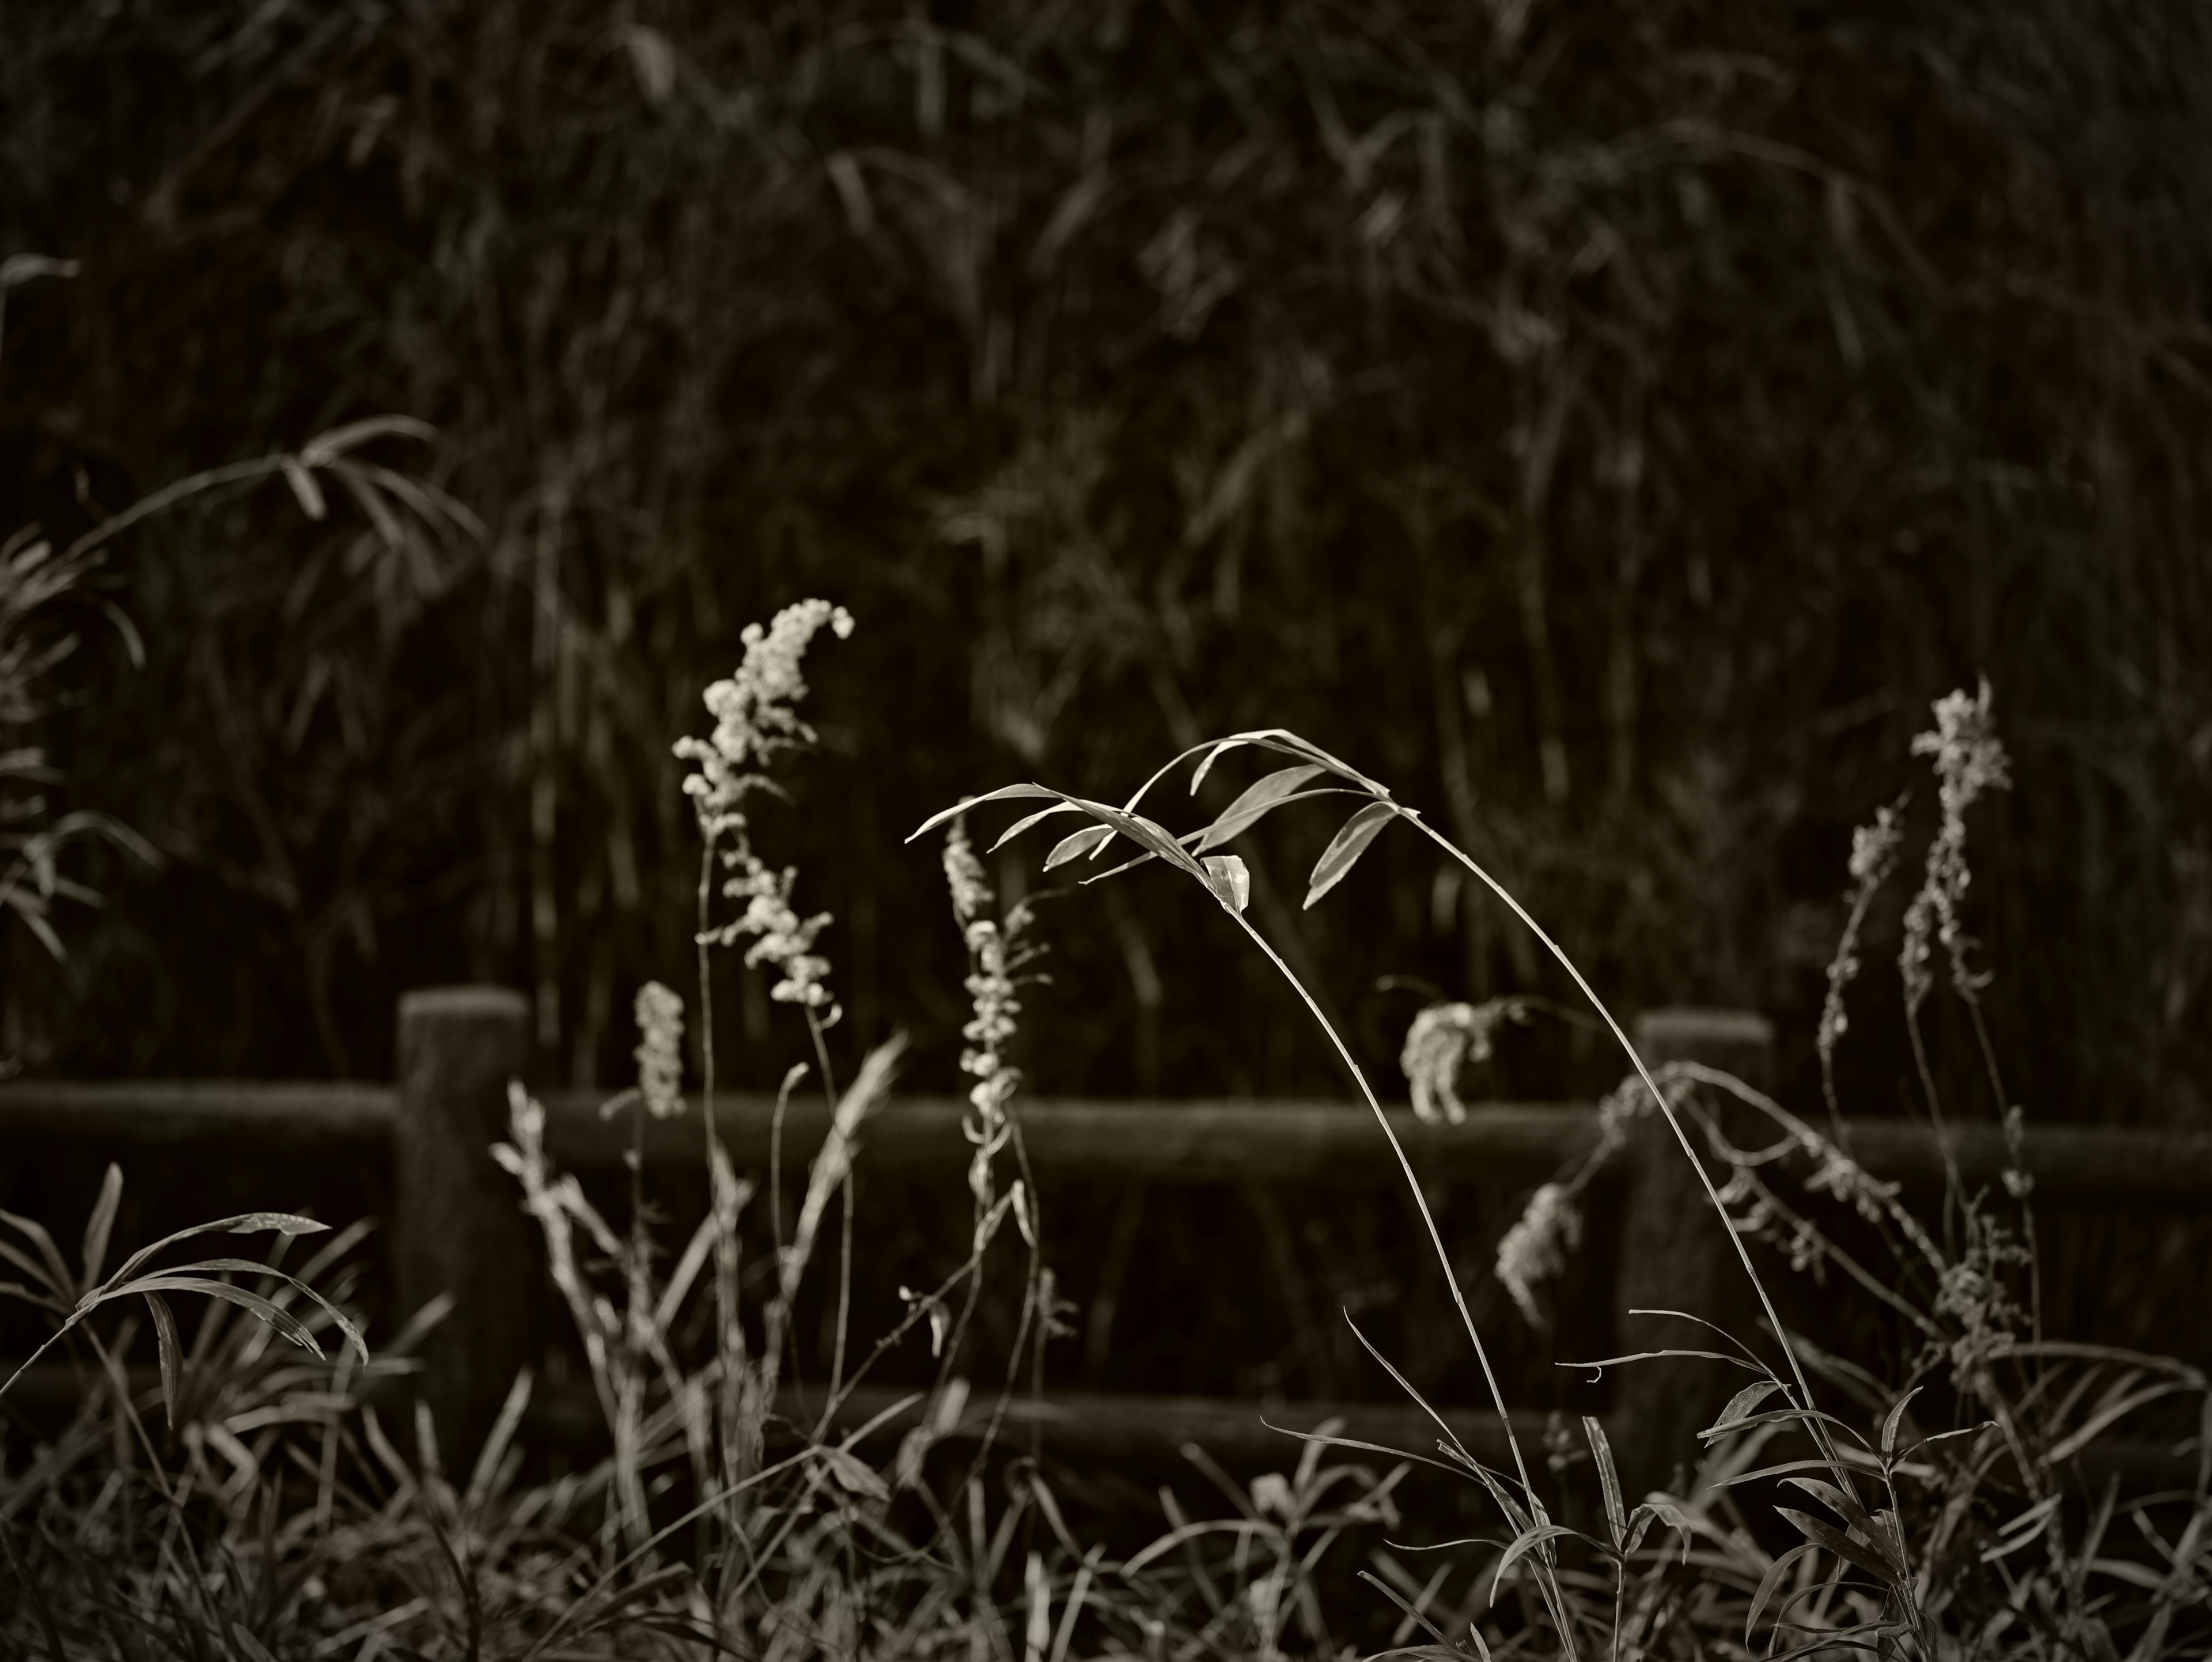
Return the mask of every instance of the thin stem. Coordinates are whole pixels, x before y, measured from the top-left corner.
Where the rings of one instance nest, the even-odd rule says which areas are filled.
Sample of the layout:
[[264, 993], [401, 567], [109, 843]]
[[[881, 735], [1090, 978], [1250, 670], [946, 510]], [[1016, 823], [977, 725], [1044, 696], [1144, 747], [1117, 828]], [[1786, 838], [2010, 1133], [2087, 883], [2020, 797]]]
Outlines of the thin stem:
[[[830, 1387], [833, 1397], [842, 1379], [847, 1354], [852, 1282], [854, 1200], [854, 1178], [849, 1163], [840, 1178], [841, 1226], [838, 1295]], [[825, 1030], [813, 1006], [805, 1006], [805, 1012], [826, 1095], [833, 1117], [837, 1105], [833, 1069], [826, 1046]]]
[[710, 1160], [718, 1141], [714, 1104], [715, 1076], [714, 1027], [708, 930], [714, 849], [711, 835], [702, 849], [696, 900], [697, 916], [695, 940], [700, 1015], [698, 1027], [701, 1046], [702, 1123]]
[[1523, 1490], [1534, 1501], [1535, 1491], [1500, 1387], [1432, 1213], [1404, 1148], [1362, 1070], [1346, 1044], [1310, 993], [1270, 944], [1241, 913], [1231, 914], [1294, 989], [1328, 1037], [1357, 1084], [1397, 1159], [1473, 1344], [1510, 1446]]
[[[1709, 1172], [1698, 1157], [1678, 1115], [1616, 1019], [1568, 955], [1522, 906], [1486, 869], [1416, 815], [1403, 816], [1491, 890], [1536, 937], [1566, 972], [1607, 1025], [1653, 1097], [1687, 1160], [1698, 1177], [1714, 1211], [1725, 1229], [1789, 1363], [1803, 1407], [1809, 1411], [1814, 1405], [1808, 1379], [1742, 1239], [1735, 1231]], [[1816, 1420], [1811, 1422], [1812, 1431], [1826, 1458], [1840, 1464], [1830, 1438]]]

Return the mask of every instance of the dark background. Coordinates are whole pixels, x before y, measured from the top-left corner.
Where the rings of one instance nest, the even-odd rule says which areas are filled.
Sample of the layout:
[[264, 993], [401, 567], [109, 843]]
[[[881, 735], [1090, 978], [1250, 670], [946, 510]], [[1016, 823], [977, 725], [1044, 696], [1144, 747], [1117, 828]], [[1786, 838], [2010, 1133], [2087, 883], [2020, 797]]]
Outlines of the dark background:
[[[1293, 726], [1385, 780], [1491, 863], [1623, 1008], [1695, 1001], [1759, 1008], [1782, 1024], [1786, 1080], [1804, 1087], [1851, 826], [1911, 782], [1924, 832], [1935, 791], [1905, 750], [1935, 697], [1987, 671], [2018, 785], [1977, 814], [1972, 922], [1986, 942], [2000, 1050], [2032, 1115], [2166, 1123], [2200, 1116], [2212, 920], [2212, 562], [2205, 557], [2207, 53], [2192, 7], [2040, 0], [1946, 5], [757, 6], [402, 1], [67, 4], [0, 9], [0, 243], [82, 261], [81, 275], [14, 291], [0, 380], [0, 510], [66, 536], [177, 476], [389, 411], [437, 425], [363, 452], [453, 494], [483, 534], [334, 501], [318, 524], [280, 486], [199, 497], [118, 541], [110, 592], [146, 636], [144, 667], [93, 630], [40, 736], [67, 776], [53, 803], [112, 813], [163, 851], [159, 872], [91, 848], [72, 867], [108, 904], [68, 913], [65, 967], [15, 929], [4, 947], [7, 1046], [33, 1072], [388, 1077], [395, 995], [422, 983], [490, 978], [535, 990], [548, 1078], [619, 1081], [638, 981], [687, 983], [695, 842], [669, 749], [750, 621], [811, 593], [850, 606], [860, 630], [811, 660], [823, 746], [760, 832], [830, 928], [844, 1052], [908, 1026], [916, 1088], [949, 1089], [964, 995], [934, 849], [899, 839], [950, 800], [1020, 776], [1117, 796], [1181, 744], [1242, 725]], [[1032, 992], [1026, 1062], [1040, 1093], [1316, 1093], [1340, 1082], [1303, 1016], [1200, 898], [1156, 870], [1045, 907], [1053, 985]], [[1255, 918], [1320, 984], [1385, 1081], [1422, 979], [1454, 997], [1568, 990], [1510, 920], [1403, 837], [1389, 838], [1327, 906], [1297, 913], [1303, 873], [1332, 827], [1308, 819], [1257, 837]], [[1844, 1081], [1854, 1107], [1899, 1112], [1892, 906], [1878, 912]], [[1571, 1031], [1540, 1024], [1476, 1089], [1544, 1096], [1600, 1088], [1618, 1066]], [[732, 967], [725, 1077], [772, 1082], [803, 1035]], [[1938, 1057], [1972, 1061], [1940, 1009]], [[1001, 869], [1033, 889], [1041, 843]]]

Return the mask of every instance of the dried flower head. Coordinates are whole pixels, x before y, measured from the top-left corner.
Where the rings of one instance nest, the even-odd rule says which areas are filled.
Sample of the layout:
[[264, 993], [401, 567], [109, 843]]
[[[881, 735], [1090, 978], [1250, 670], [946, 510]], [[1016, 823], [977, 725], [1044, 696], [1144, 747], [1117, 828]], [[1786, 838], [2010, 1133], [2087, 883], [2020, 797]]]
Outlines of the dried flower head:
[[680, 995], [662, 983], [649, 981], [635, 995], [634, 1014], [641, 1038], [634, 1053], [638, 1070], [638, 1090], [648, 1111], [656, 1117], [670, 1117], [682, 1112], [681, 1084], [683, 1069], [681, 1047], [684, 1027], [684, 1002]]
[[1496, 1263], [1496, 1275], [1531, 1325], [1543, 1325], [1542, 1315], [1534, 1298], [1534, 1285], [1556, 1275], [1565, 1265], [1566, 1253], [1579, 1245], [1583, 1225], [1581, 1215], [1563, 1186], [1555, 1183], [1542, 1185], [1534, 1192], [1522, 1215], [1500, 1240]]
[[1972, 970], [1969, 960], [1974, 941], [1963, 932], [1960, 910], [1972, 877], [1966, 856], [1965, 813], [1984, 792], [2010, 787], [2008, 757], [1993, 728], [1990, 686], [1984, 677], [1974, 697], [1957, 690], [1933, 704], [1937, 726], [1912, 740], [1912, 754], [1931, 756], [1939, 783], [1940, 826], [1929, 849], [1923, 885], [1907, 908], [1899, 966], [1909, 1014], [1916, 1014], [1932, 986], [1932, 942], [1941, 942], [1949, 960], [1953, 985], [1961, 996], [1972, 999], [1987, 982], [1987, 975]]
[[1494, 1031], [1505, 1020], [1526, 1023], [1526, 1007], [1522, 1001], [1506, 997], [1476, 1005], [1460, 1002], [1433, 1005], [1420, 1011], [1411, 1024], [1401, 1051], [1401, 1066], [1409, 1082], [1413, 1109], [1424, 1122], [1460, 1123], [1466, 1119], [1466, 1110], [1456, 1088], [1462, 1069], [1469, 1063], [1487, 1061], [1494, 1052]]

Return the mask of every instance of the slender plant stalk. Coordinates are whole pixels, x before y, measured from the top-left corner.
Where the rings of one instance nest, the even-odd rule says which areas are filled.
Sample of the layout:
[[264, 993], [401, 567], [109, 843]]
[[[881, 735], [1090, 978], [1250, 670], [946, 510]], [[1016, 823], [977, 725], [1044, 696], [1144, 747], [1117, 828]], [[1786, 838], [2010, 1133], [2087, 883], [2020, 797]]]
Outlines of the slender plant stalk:
[[[1614, 1016], [1564, 950], [1508, 891], [1480, 864], [1419, 818], [1407, 814], [1411, 823], [1487, 886], [1537, 938], [1565, 971], [1608, 1027], [1656, 1102], [1705, 1190], [1715, 1213], [1724, 1227], [1782, 1348], [1799, 1391], [1801, 1406], [1809, 1412], [1814, 1406], [1809, 1382], [1768, 1292], [1709, 1174], [1696, 1153], [1677, 1113]], [[1830, 1437], [1817, 1420], [1806, 1422], [1824, 1454], [1841, 1470], [1841, 1464]]]
[[1357, 1084], [1397, 1159], [1477, 1355], [1510, 1449], [1522, 1488], [1534, 1502], [1537, 1495], [1498, 1382], [1432, 1213], [1407, 1153], [1358, 1062], [1310, 993], [1270, 944], [1241, 913], [1231, 912], [1239, 924], [1293, 988], [1325, 1032]]

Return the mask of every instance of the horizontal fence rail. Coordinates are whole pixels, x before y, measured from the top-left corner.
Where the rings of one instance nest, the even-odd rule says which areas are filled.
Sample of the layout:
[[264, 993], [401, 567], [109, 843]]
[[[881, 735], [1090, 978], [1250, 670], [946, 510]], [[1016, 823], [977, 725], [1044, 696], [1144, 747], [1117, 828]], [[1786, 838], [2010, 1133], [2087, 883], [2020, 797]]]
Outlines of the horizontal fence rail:
[[[1396, 1165], [1366, 1108], [1353, 1103], [1301, 1100], [1110, 1100], [1036, 1098], [1015, 1104], [1031, 1162], [1040, 1172], [1200, 1184], [1244, 1181], [1355, 1184], [1390, 1178]], [[380, 1154], [391, 1146], [399, 1098], [393, 1087], [354, 1083], [28, 1081], [0, 1085], [0, 1141], [40, 1136], [148, 1148], [233, 1139], [287, 1148], [324, 1145]], [[2212, 1200], [2212, 1133], [2045, 1123], [2027, 1128], [2024, 1160], [2039, 1198], [2193, 1206]], [[1443, 1181], [1540, 1182], [1596, 1145], [1596, 1111], [1589, 1104], [1472, 1104], [1464, 1124], [1430, 1125], [1399, 1107], [1389, 1117], [1419, 1175]], [[972, 1151], [958, 1129], [963, 1105], [953, 1098], [897, 1097], [862, 1127], [860, 1160], [904, 1169], [963, 1167]], [[628, 1117], [601, 1116], [610, 1093], [562, 1090], [543, 1093], [548, 1150], [562, 1164], [586, 1169], [620, 1165], [631, 1142]], [[1853, 1154], [1872, 1175], [1909, 1184], [1940, 1183], [1945, 1174], [1941, 1144], [1927, 1124], [1893, 1117], [1848, 1120]], [[769, 1156], [774, 1099], [747, 1095], [717, 1099], [716, 1115], [723, 1142], [740, 1167], [764, 1167]], [[1996, 1182], [2009, 1160], [2000, 1127], [1985, 1122], [1952, 1123], [1947, 1132], [1961, 1177], [1970, 1187]], [[696, 1103], [684, 1117], [647, 1123], [647, 1160], [662, 1166], [704, 1163]], [[786, 1169], [804, 1167], [819, 1149], [829, 1121], [826, 1105], [811, 1100], [787, 1108], [781, 1154]]]
[[[127, 1157], [194, 1145], [231, 1148], [253, 1163], [335, 1158], [389, 1164], [394, 1204], [386, 1224], [402, 1310], [447, 1295], [454, 1309], [425, 1348], [424, 1394], [456, 1447], [474, 1446], [519, 1369], [540, 1354], [542, 1245], [487, 1150], [507, 1132], [507, 1085], [529, 1058], [526, 1001], [499, 988], [457, 988], [410, 994], [401, 1003], [397, 1085], [19, 1081], [0, 1086], [0, 1158], [46, 1139]], [[1336, 1101], [1116, 1101], [1024, 1099], [1016, 1108], [1030, 1166], [1042, 1174], [1181, 1184], [1383, 1184], [1397, 1181], [1396, 1159], [1363, 1105]], [[1644, 1116], [1615, 1155], [1620, 1220], [1613, 1300], [1616, 1337], [1637, 1310], [1686, 1309], [1741, 1320], [1742, 1273], [1693, 1173], [1662, 1122]], [[2023, 1158], [2039, 1200], [2098, 1206], [2198, 1208], [2212, 1196], [2212, 1134], [2045, 1123], [2027, 1128]], [[1534, 1186], [1589, 1154], [1600, 1136], [1596, 1108], [1576, 1104], [1482, 1104], [1458, 1124], [1427, 1124], [1401, 1107], [1389, 1116], [1420, 1182]], [[1226, 1458], [1279, 1458], [1286, 1442], [1250, 1402], [1057, 1393], [1015, 1414], [1053, 1446], [1100, 1453], [1197, 1441]], [[1607, 1420], [1632, 1482], [1657, 1482], [1703, 1423], [1711, 1383], [1692, 1363], [1665, 1361], [1624, 1371]], [[1763, 1086], [1771, 1075], [1771, 1028], [1746, 1012], [1646, 1012], [1634, 1032], [1646, 1062], [1699, 1061]], [[971, 1158], [957, 1099], [894, 1098], [860, 1129], [863, 1169], [954, 1172]], [[544, 1092], [547, 1148], [562, 1166], [589, 1170], [621, 1164], [634, 1135], [630, 1116], [603, 1114], [608, 1093]], [[1875, 1177], [1920, 1187], [1944, 1180], [1947, 1148], [1925, 1125], [1897, 1118], [1850, 1120], [1851, 1154]], [[1371, 1404], [1286, 1403], [1265, 1418], [1295, 1430], [1340, 1414], [1362, 1440], [1425, 1449], [1435, 1428], [1419, 1412]], [[765, 1168], [776, 1140], [775, 1100], [743, 1094], [716, 1099], [716, 1127], [738, 1168]], [[1969, 1188], [1996, 1184], [2011, 1161], [1999, 1127], [1982, 1122], [1949, 1127], [1948, 1159]], [[646, 1160], [665, 1169], [704, 1164], [696, 1101], [681, 1117], [645, 1123]], [[531, 1418], [548, 1436], [592, 1433], [599, 1410], [586, 1391], [541, 1390]], [[813, 1100], [789, 1104], [780, 1132], [782, 1165], [804, 1167], [823, 1144], [830, 1111]], [[1447, 1409], [1481, 1453], [1504, 1434], [1494, 1414]], [[31, 1397], [69, 1391], [66, 1372], [27, 1384]], [[890, 1401], [869, 1391], [853, 1399], [863, 1421]]]

